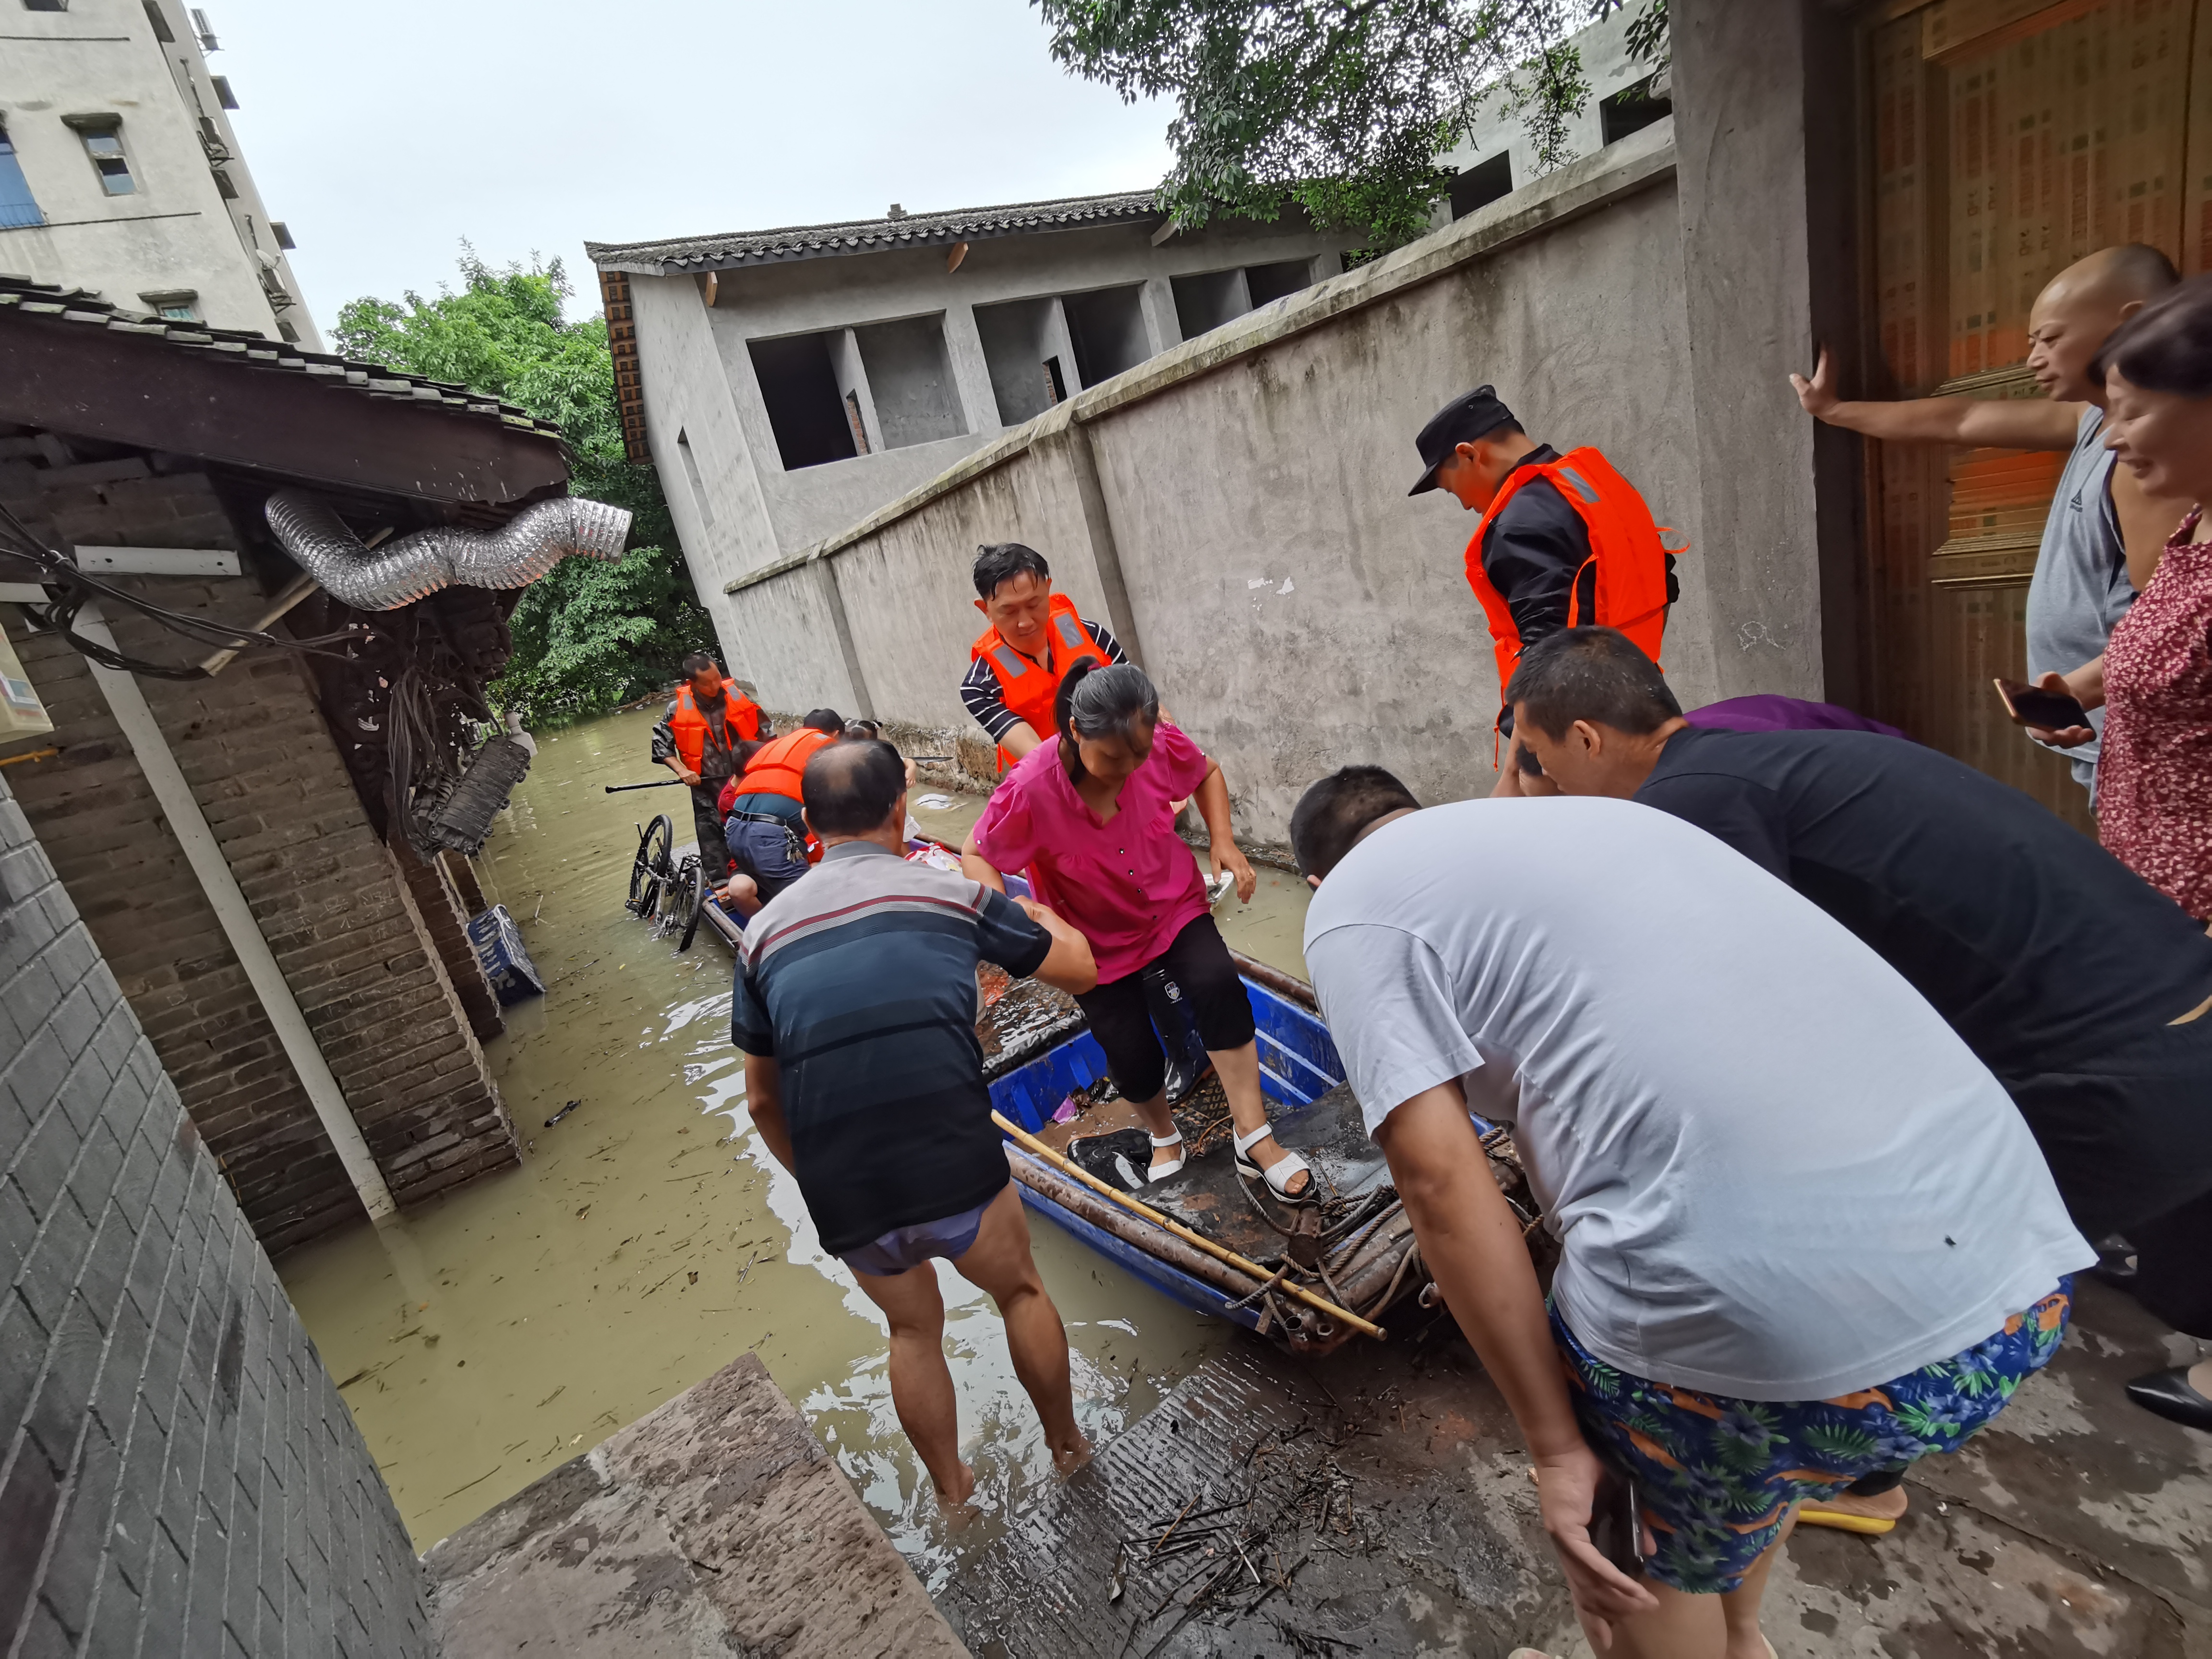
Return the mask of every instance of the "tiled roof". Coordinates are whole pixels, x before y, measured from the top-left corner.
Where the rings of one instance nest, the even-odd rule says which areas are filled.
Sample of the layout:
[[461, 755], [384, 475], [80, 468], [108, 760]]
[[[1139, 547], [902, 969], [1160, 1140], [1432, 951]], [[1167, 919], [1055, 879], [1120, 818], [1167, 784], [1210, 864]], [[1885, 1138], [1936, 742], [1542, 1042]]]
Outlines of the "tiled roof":
[[235, 358], [240, 364], [295, 372], [374, 397], [437, 405], [493, 420], [510, 428], [559, 438], [559, 427], [492, 397], [457, 384], [439, 382], [375, 364], [359, 362], [253, 333], [167, 319], [114, 306], [88, 291], [70, 289], [0, 274], [0, 313], [47, 315], [90, 328], [158, 337], [178, 348]]
[[895, 217], [622, 244], [586, 242], [586, 253], [598, 265], [640, 274], [664, 275], [954, 243], [1006, 235], [1157, 220], [1164, 216], [1149, 191], [937, 212], [902, 214]]

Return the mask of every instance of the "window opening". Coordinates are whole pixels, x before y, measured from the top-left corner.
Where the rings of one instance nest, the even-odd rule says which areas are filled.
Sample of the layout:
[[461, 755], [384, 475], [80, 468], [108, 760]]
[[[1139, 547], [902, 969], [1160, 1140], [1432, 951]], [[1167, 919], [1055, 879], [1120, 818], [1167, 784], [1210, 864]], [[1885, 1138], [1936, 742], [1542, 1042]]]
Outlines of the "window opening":
[[280, 337], [285, 342], [296, 343], [301, 337], [296, 327], [288, 320], [280, 316], [276, 319]]
[[40, 226], [46, 222], [33, 194], [4, 125], [0, 124], [0, 229]]
[[1043, 374], [1049, 406], [1054, 406], [1065, 401], [1067, 394], [1060, 358], [1055, 356], [1046, 359], [1042, 365]]
[[67, 0], [23, 0], [24, 9], [30, 11], [58, 13], [67, 11]]
[[1065, 344], [1055, 315], [1054, 301], [1048, 296], [976, 306], [973, 313], [992, 388], [997, 419], [1001, 427], [1017, 426], [1034, 417], [1059, 401], [1042, 365]]
[[1313, 280], [1311, 259], [1297, 259], [1247, 267], [1244, 272], [1251, 305], [1255, 309], [1311, 285]]
[[1194, 339], [1252, 308], [1243, 271], [1230, 270], [1171, 278], [1171, 284], [1180, 330], [1184, 341]]
[[240, 106], [227, 76], [218, 75], [210, 77], [219, 104], [224, 110], [236, 111]]
[[747, 349], [785, 470], [791, 471], [850, 458], [858, 453], [830, 357], [830, 335], [818, 333], [747, 342]]
[[677, 440], [678, 447], [694, 503], [703, 526], [711, 528], [714, 522], [714, 514], [686, 429], [679, 429]]
[[1608, 145], [1672, 113], [1671, 97], [1655, 92], [1656, 75], [1644, 79], [1600, 101], [1600, 114], [1602, 142]]
[[1510, 154], [1504, 151], [1460, 173], [1452, 182], [1449, 193], [1452, 218], [1461, 219], [1510, 192], [1513, 187]]
[[287, 226], [283, 222], [270, 221], [269, 224], [269, 228], [278, 247], [288, 252], [295, 250], [297, 245]]
[[114, 116], [64, 117], [65, 123], [77, 131], [87, 155], [100, 179], [106, 193], [112, 197], [135, 193], [136, 185], [120, 136], [120, 118]]
[[193, 289], [143, 292], [139, 297], [155, 314], [170, 320], [198, 321], [198, 294]]
[[160, 6], [157, 0], [143, 0], [145, 12], [157, 41], [165, 44], [173, 44], [175, 38]]
[[940, 316], [928, 316], [858, 326], [853, 331], [883, 450], [892, 450], [963, 435], [967, 428], [951, 375]]
[[1144, 362], [1151, 353], [1141, 313], [1139, 284], [1064, 297], [1062, 303], [1078, 379], [1083, 387], [1093, 386]]
[[844, 395], [849, 424], [857, 454], [872, 453], [857, 390], [848, 390]]

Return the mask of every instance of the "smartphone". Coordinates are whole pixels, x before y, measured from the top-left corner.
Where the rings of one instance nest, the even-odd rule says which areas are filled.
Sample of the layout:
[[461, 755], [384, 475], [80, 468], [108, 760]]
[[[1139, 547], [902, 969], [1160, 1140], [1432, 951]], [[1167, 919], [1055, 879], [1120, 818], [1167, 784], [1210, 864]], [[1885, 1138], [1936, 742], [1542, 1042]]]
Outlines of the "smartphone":
[[1523, 745], [1516, 750], [1518, 768], [1523, 775], [1533, 777], [1541, 777], [1545, 775], [1540, 759], [1530, 749]]
[[1638, 1477], [1605, 1448], [1594, 1446], [1604, 1471], [1595, 1498], [1589, 1529], [1593, 1544], [1613, 1566], [1632, 1578], [1641, 1578], [1644, 1571], [1640, 1485]]
[[2055, 731], [2089, 726], [2088, 714], [2081, 703], [2071, 696], [2041, 690], [1999, 677], [1992, 682], [2013, 722]]

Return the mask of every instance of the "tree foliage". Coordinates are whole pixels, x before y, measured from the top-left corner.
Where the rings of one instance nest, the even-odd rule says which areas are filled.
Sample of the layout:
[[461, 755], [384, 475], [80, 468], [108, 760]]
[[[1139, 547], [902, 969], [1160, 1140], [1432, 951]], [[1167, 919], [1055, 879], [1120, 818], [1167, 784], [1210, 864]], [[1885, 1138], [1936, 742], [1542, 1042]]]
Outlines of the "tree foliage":
[[572, 291], [560, 261], [494, 269], [465, 244], [459, 267], [464, 285], [429, 299], [409, 290], [401, 304], [367, 296], [343, 306], [333, 334], [338, 351], [490, 393], [560, 426], [574, 455], [573, 493], [626, 507], [634, 514], [628, 548], [619, 562], [568, 558], [525, 592], [510, 619], [515, 651], [501, 678], [489, 689], [495, 703], [520, 708], [534, 720], [568, 719], [610, 708], [674, 683], [685, 653], [713, 647], [714, 630], [690, 581], [655, 469], [629, 463], [623, 449], [605, 319], [566, 320], [562, 313]]
[[1053, 56], [1075, 73], [1112, 87], [1124, 97], [1173, 96], [1179, 109], [1168, 134], [1176, 158], [1158, 198], [1177, 225], [1194, 228], [1216, 213], [1271, 222], [1293, 202], [1322, 228], [1363, 230], [1372, 250], [1395, 246], [1424, 233], [1451, 175], [1438, 164], [1486, 110], [1500, 108], [1522, 120], [1545, 169], [1572, 157], [1567, 123], [1585, 107], [1590, 90], [1577, 50], [1565, 37], [1577, 24], [1639, 3], [1631, 47], [1655, 63], [1666, 50], [1666, 0], [1034, 0], [1052, 32]]

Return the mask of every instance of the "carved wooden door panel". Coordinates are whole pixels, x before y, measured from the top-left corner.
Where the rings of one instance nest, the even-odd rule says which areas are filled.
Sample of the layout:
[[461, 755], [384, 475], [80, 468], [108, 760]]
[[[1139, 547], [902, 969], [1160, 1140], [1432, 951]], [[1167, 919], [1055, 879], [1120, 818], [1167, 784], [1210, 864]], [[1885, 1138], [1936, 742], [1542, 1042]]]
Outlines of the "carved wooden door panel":
[[[2025, 368], [2027, 312], [2045, 283], [2064, 266], [2100, 247], [2135, 240], [2160, 247], [2190, 275], [2212, 267], [2212, 76], [2202, 67], [2212, 33], [2198, 19], [2212, 0], [1943, 0], [1913, 9], [1896, 6], [1868, 32], [1874, 332], [1868, 396], [2038, 397]], [[2090, 827], [2087, 802], [2062, 760], [2036, 748], [2004, 719], [1989, 681], [2025, 675], [2024, 611], [2027, 584], [2063, 456], [1992, 451], [1957, 452], [1869, 443], [1868, 676], [1875, 713]]]

